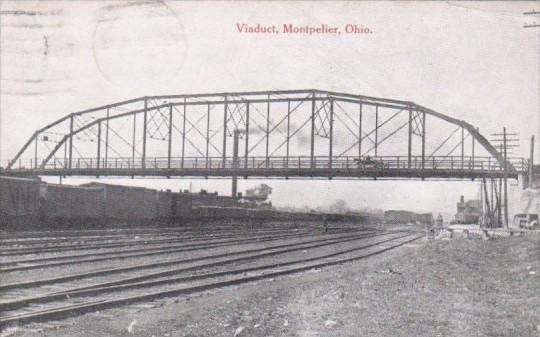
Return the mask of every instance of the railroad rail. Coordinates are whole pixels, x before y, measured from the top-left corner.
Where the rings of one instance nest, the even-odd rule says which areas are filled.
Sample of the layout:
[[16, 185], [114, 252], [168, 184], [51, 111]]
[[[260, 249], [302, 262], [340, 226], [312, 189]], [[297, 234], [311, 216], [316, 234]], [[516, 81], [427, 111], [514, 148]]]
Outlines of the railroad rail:
[[[234, 246], [236, 247], [243, 244], [248, 244], [268, 242], [286, 239], [305, 237], [309, 232], [305, 231], [286, 235], [261, 236], [253, 238], [200, 243], [193, 245], [181, 245], [152, 248], [147, 248], [128, 250], [124, 250], [121, 252], [113, 252], [91, 253], [82, 255], [60, 256], [38, 259], [20, 260], [4, 263], [0, 263], [0, 273], [7, 272], [36, 269], [82, 263], [106, 261], [139, 257], [146, 257], [160, 255], [167, 255], [172, 253], [187, 252], [199, 250], [213, 248]], [[68, 261], [62, 261], [43, 264], [36, 264], [36, 262], [67, 260]]]
[[[194, 293], [273, 278], [358, 260], [379, 254], [415, 241], [423, 235], [409, 231], [386, 232], [367, 228], [335, 230], [331, 233], [313, 232], [309, 234], [299, 232], [287, 237], [281, 237], [281, 231], [254, 234], [250, 241], [238, 244], [224, 252], [208, 243], [208, 247], [201, 246], [196, 254], [187, 256], [177, 252], [165, 261], [138, 263], [134, 256], [114, 257], [110, 258], [134, 258], [133, 262], [124, 267], [103, 269], [48, 278], [40, 278], [27, 281], [0, 285], [2, 293], [0, 305], [3, 315], [0, 319], [0, 329], [12, 325], [61, 319], [108, 308], [125, 306], [133, 303], [150, 301], [161, 298]], [[58, 266], [46, 263], [33, 268], [44, 271], [32, 275], [46, 275], [45, 271], [52, 275]], [[92, 266], [97, 260], [79, 261], [69, 261], [82, 266]], [[1, 270], [0, 275], [10, 275], [14, 270]], [[99, 252], [108, 254], [121, 252], [115, 247], [115, 251]], [[27, 270], [19, 270], [15, 275], [24, 274]], [[264, 237], [270, 240], [264, 241], [257, 240]], [[34, 238], [27, 238], [31, 245]]]

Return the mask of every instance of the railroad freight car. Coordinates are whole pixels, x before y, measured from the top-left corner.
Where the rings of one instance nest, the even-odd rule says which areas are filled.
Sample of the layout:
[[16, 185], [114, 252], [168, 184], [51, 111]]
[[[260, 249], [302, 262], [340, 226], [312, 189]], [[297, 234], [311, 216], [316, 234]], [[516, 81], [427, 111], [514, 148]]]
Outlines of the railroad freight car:
[[132, 224], [133, 222], [150, 224], [164, 221], [232, 221], [236, 222], [249, 221], [272, 221], [319, 220], [326, 215], [311, 213], [298, 213], [277, 211], [268, 207], [252, 208], [234, 198], [204, 193], [176, 193], [169, 191], [158, 191], [146, 188], [107, 184], [95, 182], [78, 186], [50, 184], [43, 183], [39, 180], [4, 177], [0, 177], [0, 221], [4, 224], [54, 227], [67, 225], [88, 227], [99, 226], [107, 226], [113, 222]]
[[398, 210], [389, 210], [384, 212], [384, 220], [386, 224], [407, 224], [412, 223], [431, 224], [433, 218], [431, 213], [420, 214], [408, 211]]
[[169, 219], [176, 216], [176, 203], [175, 198], [176, 194], [169, 191], [158, 191], [157, 194], [157, 209], [158, 217], [164, 219]]
[[39, 191], [40, 181], [37, 179], [31, 179], [8, 177], [0, 177], [0, 222], [5, 224], [15, 219], [26, 219], [30, 220], [38, 216], [39, 210]]
[[229, 207], [237, 207], [240, 205], [237, 199], [233, 198], [229, 196], [221, 196], [216, 193], [207, 193], [206, 191], [202, 191], [198, 193], [189, 193], [193, 200], [193, 207], [204, 206]]
[[249, 219], [249, 209], [245, 208], [233, 207], [205, 206], [199, 206], [197, 207], [193, 207], [193, 217], [202, 220], [224, 220], [245, 219]]
[[258, 220], [278, 220], [276, 214], [277, 216], [277, 212], [274, 211], [269, 209], [248, 209], [247, 212], [247, 217], [251, 219]]
[[413, 212], [397, 210], [389, 210], [384, 212], [384, 220], [386, 224], [404, 224], [411, 223], [415, 221], [415, 215]]
[[40, 190], [40, 199], [43, 200], [41, 207], [45, 218], [50, 219], [57, 219], [75, 221], [89, 219], [99, 219], [104, 217], [105, 205], [105, 189], [102, 187], [86, 187], [65, 185], [47, 184], [42, 184]]
[[422, 224], [433, 225], [434, 221], [433, 214], [431, 213], [421, 213], [423, 214], [418, 214], [418, 220], [416, 220]]
[[[261, 222], [272, 221], [284, 221], [288, 222], [293, 221], [320, 221], [324, 215], [316, 213], [302, 213], [286, 212], [269, 209], [258, 209], [243, 207], [229, 207], [207, 206], [199, 206], [193, 208], [193, 218], [199, 220], [205, 221], [228, 220], [240, 220]], [[342, 216], [333, 220], [337, 221], [357, 221], [359, 217], [352, 217]]]
[[124, 219], [141, 220], [156, 219], [158, 216], [157, 191], [141, 187], [134, 187], [128, 186], [107, 184], [92, 182], [92, 183], [80, 185], [84, 187], [98, 187], [104, 189], [105, 202], [104, 213], [104, 217], [112, 219]]
[[158, 191], [157, 194], [157, 207], [158, 217], [161, 219], [167, 219], [188, 218], [191, 216], [192, 204], [192, 198], [190, 194], [182, 193], [176, 193], [169, 191]]

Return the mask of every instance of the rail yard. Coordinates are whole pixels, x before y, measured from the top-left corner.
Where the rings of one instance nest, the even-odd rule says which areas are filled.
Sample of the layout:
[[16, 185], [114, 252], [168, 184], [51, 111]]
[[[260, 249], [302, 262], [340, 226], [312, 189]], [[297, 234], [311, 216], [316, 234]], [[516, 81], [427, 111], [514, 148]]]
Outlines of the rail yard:
[[[517, 277], [521, 280], [519, 292], [507, 296], [523, 296], [532, 290], [531, 284], [537, 282], [539, 235], [518, 238], [520, 252], [511, 254], [507, 250], [516, 248], [510, 239], [494, 240], [426, 240], [425, 227], [433, 223], [433, 215], [391, 210], [378, 215], [353, 213], [343, 214], [288, 212], [276, 210], [252, 190], [246, 199], [228, 197], [202, 191], [197, 193], [164, 191], [110, 184], [92, 183], [79, 186], [48, 184], [38, 179], [1, 177], [0, 182], [0, 199], [2, 226], [0, 252], [0, 328], [3, 336], [92, 336], [96, 333], [114, 336], [315, 336], [331, 334], [353, 336], [359, 326], [383, 336], [396, 335], [396, 326], [406, 318], [400, 305], [411, 307], [410, 317], [424, 317], [438, 306], [453, 318], [447, 302], [460, 303], [466, 289], [477, 287], [474, 280], [491, 274], [503, 264], [515, 263], [513, 270], [489, 280], [485, 285], [507, 293], [509, 278]], [[490, 328], [470, 322], [486, 315], [485, 305], [496, 303], [509, 311], [516, 311], [515, 302], [500, 299], [482, 289], [476, 289], [482, 313], [466, 313], [466, 326], [456, 329], [457, 319], [434, 317], [432, 323], [422, 323], [419, 336], [448, 335], [456, 331], [465, 331], [467, 336]], [[512, 320], [518, 325], [510, 326], [488, 319], [489, 324], [509, 332], [517, 331], [526, 336], [540, 330], [534, 318], [540, 305], [531, 294], [528, 308]], [[487, 254], [484, 244], [490, 244], [494, 260], [481, 268], [473, 254]], [[441, 267], [444, 254], [453, 254], [454, 260], [467, 262]], [[368, 303], [378, 312], [389, 312], [392, 316], [381, 322]], [[397, 336], [411, 336], [416, 322]], [[471, 278], [463, 277], [472, 270], [479, 274]], [[180, 312], [186, 319], [170, 316]], [[272, 190], [265, 184], [261, 190]]]
[[[314, 336], [335, 333], [351, 337], [360, 325], [385, 336], [393, 335], [401, 320], [432, 316], [432, 321], [412, 323], [402, 329], [398, 336], [408, 336], [421, 325], [419, 336], [428, 336], [435, 332], [451, 336], [457, 326], [468, 335], [498, 328], [508, 334], [518, 331], [520, 335], [533, 336], [538, 330], [535, 314], [540, 310], [540, 303], [533, 294], [538, 272], [538, 236], [492, 241], [489, 254], [483, 240], [426, 241], [418, 230], [398, 226], [385, 230], [378, 226], [359, 226], [349, 222], [334, 223], [325, 231], [319, 221], [299, 221], [294, 224], [283, 222], [269, 222], [257, 227], [227, 223], [180, 227], [174, 226], [47, 231], [4, 232], [0, 254], [0, 306], [2, 313], [0, 324], [4, 336], [92, 336], [96, 333], [119, 336], [232, 336], [303, 335], [302, 331]], [[489, 316], [490, 305], [495, 305], [508, 315], [509, 321]], [[462, 296], [473, 296], [478, 302], [474, 313], [460, 307], [468, 302]], [[516, 301], [528, 297], [528, 308], [518, 310]], [[473, 254], [489, 257], [489, 263], [481, 263]], [[487, 279], [477, 282], [494, 270], [505, 270]], [[392, 315], [383, 319], [374, 313], [382, 310]], [[445, 264], [437, 263], [449, 255], [450, 260]], [[516, 279], [520, 281], [517, 287], [508, 287]], [[410, 309], [405, 312], [399, 308], [400, 303]], [[498, 297], [489, 289], [498, 289]], [[507, 264], [513, 265], [508, 269], [500, 269]]]
[[419, 240], [423, 234], [409, 228], [389, 230], [382, 229], [373, 216], [299, 213], [277, 211], [262, 203], [255, 205], [215, 194], [162, 191], [116, 185], [96, 184], [73, 186], [47, 184], [37, 179], [11, 178], [2, 177], [0, 181], [0, 196], [3, 226], [0, 253], [0, 272], [2, 279], [0, 286], [1, 329], [5, 331], [31, 331], [33, 327], [111, 309], [153, 302], [160, 299], [174, 298], [298, 274], [364, 259], [390, 251]]
[[362, 259], [396, 248], [419, 239], [419, 235], [410, 231], [385, 232], [367, 229], [334, 229], [324, 234], [312, 225], [293, 228], [269, 224], [258, 229], [222, 227], [212, 228], [212, 232], [199, 229], [184, 229], [164, 228], [158, 231], [108, 231], [105, 237], [95, 236], [98, 232], [76, 232], [69, 236], [52, 236], [48, 233], [35, 233], [30, 236], [8, 236], [2, 245], [0, 271], [3, 275], [1, 308], [4, 315], [0, 321], [3, 328], [16, 324], [54, 320], [138, 302], [146, 302], [161, 298], [202, 292], [214, 289], [272, 278]]

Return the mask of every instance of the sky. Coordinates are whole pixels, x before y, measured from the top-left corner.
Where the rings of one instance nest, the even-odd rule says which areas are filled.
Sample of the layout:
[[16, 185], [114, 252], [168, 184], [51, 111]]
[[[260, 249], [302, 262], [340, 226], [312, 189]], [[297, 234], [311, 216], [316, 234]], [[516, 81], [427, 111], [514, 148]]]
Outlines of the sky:
[[[536, 19], [524, 16], [523, 12], [538, 9], [538, 2], [242, 2], [58, 1], [0, 1], [0, 30], [0, 163], [5, 164], [35, 130], [71, 112], [132, 98], [149, 95], [258, 90], [314, 88], [412, 101], [480, 127], [483, 134], [499, 132], [503, 125], [513, 132], [519, 132], [521, 140], [517, 155], [528, 156], [530, 135], [536, 134], [540, 139], [540, 29], [522, 27]], [[478, 194], [478, 184], [473, 182], [363, 181], [316, 181], [272, 180], [274, 205], [314, 206], [327, 205], [338, 199], [344, 199], [352, 207], [389, 208], [452, 213], [460, 194], [472, 199]], [[238, 24], [257, 25], [325, 25], [341, 27], [351, 24], [370, 28], [371, 33], [330, 35], [244, 34], [238, 32]], [[176, 190], [185, 188], [215, 190], [229, 194], [230, 182], [225, 180], [153, 180], [123, 180], [115, 182]], [[240, 191], [263, 181], [240, 181]], [[64, 183], [83, 183], [85, 179], [65, 179]]]

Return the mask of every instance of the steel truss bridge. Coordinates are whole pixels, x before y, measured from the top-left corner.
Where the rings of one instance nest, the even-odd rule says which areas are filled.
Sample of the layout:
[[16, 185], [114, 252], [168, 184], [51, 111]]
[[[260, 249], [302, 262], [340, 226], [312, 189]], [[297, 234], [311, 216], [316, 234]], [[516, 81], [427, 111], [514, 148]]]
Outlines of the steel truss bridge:
[[473, 125], [411, 102], [311, 89], [298, 90], [199, 94], [189, 95], [147, 96], [72, 113], [34, 132], [1, 174], [22, 176], [49, 175], [57, 176], [215, 177], [340, 178], [441, 179], [515, 178], [527, 169], [528, 162], [521, 158], [506, 158], [503, 150], [494, 147]]

